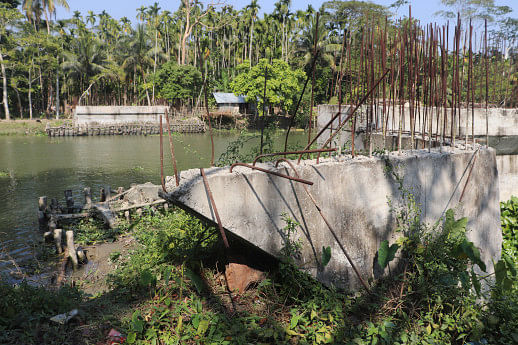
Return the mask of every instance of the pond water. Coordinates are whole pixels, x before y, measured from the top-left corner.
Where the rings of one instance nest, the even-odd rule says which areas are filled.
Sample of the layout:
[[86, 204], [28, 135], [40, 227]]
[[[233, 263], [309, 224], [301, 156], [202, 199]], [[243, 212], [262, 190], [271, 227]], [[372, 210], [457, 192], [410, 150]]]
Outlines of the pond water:
[[[42, 237], [38, 230], [37, 213], [38, 197], [45, 195], [50, 199], [55, 197], [63, 203], [65, 189], [73, 190], [76, 203], [83, 200], [82, 191], [84, 187], [90, 187], [93, 195], [98, 195], [100, 188], [109, 184], [115, 190], [119, 185], [128, 188], [131, 183], [160, 182], [159, 136], [117, 136], [49, 138], [45, 137], [6, 136], [0, 138], [0, 272], [8, 266], [10, 258], [18, 261], [32, 256], [32, 244]], [[210, 136], [206, 134], [175, 134], [174, 139], [179, 170], [210, 166]], [[239, 133], [219, 133], [214, 136], [216, 161], [229, 143], [238, 137]], [[164, 136], [164, 151], [165, 175], [172, 175], [168, 139]], [[306, 136], [301, 132], [290, 133], [290, 145], [303, 144]], [[275, 139], [276, 149], [281, 150], [284, 137], [280, 136]], [[249, 140], [248, 145], [258, 145], [259, 139]]]

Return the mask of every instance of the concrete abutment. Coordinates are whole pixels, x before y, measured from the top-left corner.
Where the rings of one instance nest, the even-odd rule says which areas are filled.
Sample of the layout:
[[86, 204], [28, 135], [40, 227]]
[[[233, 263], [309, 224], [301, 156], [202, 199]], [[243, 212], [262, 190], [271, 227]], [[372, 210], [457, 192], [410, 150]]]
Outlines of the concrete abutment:
[[[404, 188], [412, 192], [421, 210], [423, 223], [434, 224], [448, 208], [454, 208], [457, 217], [468, 217], [468, 237], [480, 250], [489, 272], [493, 269], [492, 260], [496, 261], [500, 258], [502, 239], [500, 224], [498, 173], [495, 150], [479, 146], [477, 150], [439, 149], [406, 151], [401, 154], [391, 153], [385, 156], [364, 157], [338, 156], [321, 160], [319, 164], [312, 159], [295, 166], [300, 177], [313, 182], [309, 189], [365, 280], [378, 277], [382, 273], [376, 263], [376, 254], [381, 242], [387, 239], [391, 244], [398, 236], [396, 222], [388, 201], [395, 205], [403, 205], [398, 181], [386, 171], [388, 165], [402, 178]], [[283, 216], [287, 215], [299, 223], [295, 239], [303, 243], [298, 265], [325, 284], [347, 289], [356, 289], [361, 286], [349, 263], [300, 183], [243, 167], [235, 167], [233, 173], [226, 167], [205, 170], [223, 226], [227, 231], [273, 256], [278, 256], [285, 242]], [[211, 222], [216, 222], [199, 170], [181, 171], [180, 187], [175, 187], [174, 178], [168, 178], [167, 187], [171, 192], [163, 197], [192, 213]], [[261, 165], [261, 167], [293, 176], [292, 172], [284, 162], [277, 169], [269, 162]], [[323, 248], [330, 246], [332, 255], [331, 260], [325, 268], [320, 264]]]

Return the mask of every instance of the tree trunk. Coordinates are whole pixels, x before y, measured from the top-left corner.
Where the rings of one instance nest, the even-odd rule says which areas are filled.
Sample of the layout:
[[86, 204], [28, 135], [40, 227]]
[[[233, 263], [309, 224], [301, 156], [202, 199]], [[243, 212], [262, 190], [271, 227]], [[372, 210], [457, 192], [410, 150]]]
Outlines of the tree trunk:
[[[154, 60], [153, 73], [156, 74], [157, 56], [157, 47], [158, 31], [156, 28], [155, 33], [155, 43]], [[154, 106], [155, 104], [155, 82], [153, 77], [152, 96], [152, 100]]]
[[6, 73], [3, 57], [3, 55], [0, 51], [0, 66], [2, 75], [3, 91], [3, 97], [2, 97], [4, 109], [6, 120], [10, 120], [10, 116], [8, 104], [7, 82], [7, 78]]
[[254, 22], [252, 18], [252, 20], [250, 34], [250, 40], [249, 53], [250, 67], [252, 67], [252, 44], [253, 38]]
[[[151, 106], [151, 101], [147, 87], [146, 88], [146, 95], [148, 103], [148, 106]], [[145, 85], [147, 83], [146, 80], [144, 72], [143, 73], [143, 79]]]
[[28, 85], [29, 86], [28, 91], [29, 112], [29, 117], [31, 121], [33, 119], [32, 106], [32, 90], [31, 92], [32, 86], [32, 82], [31, 78], [32, 78], [31, 72], [32, 68], [29, 68], [29, 72]]
[[17, 98], [18, 105], [20, 118], [23, 119], [23, 115], [21, 99], [19, 93], [19, 92], [15, 87], [14, 91], [15, 90]]

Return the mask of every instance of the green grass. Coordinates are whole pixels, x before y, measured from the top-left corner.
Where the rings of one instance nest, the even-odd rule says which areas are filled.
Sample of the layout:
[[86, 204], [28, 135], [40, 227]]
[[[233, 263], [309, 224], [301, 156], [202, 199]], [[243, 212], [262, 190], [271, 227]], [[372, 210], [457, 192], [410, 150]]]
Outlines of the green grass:
[[[129, 256], [113, 254], [110, 259], [118, 266], [108, 279], [113, 290], [87, 299], [77, 288], [66, 287], [53, 291], [22, 285], [18, 287], [0, 286], [0, 343], [21, 344], [93, 344], [106, 341], [108, 330], [115, 328], [127, 335], [129, 344], [420, 344], [484, 344], [513, 344], [518, 342], [518, 299], [516, 283], [511, 291], [497, 288], [491, 290], [492, 299], [480, 302], [475, 290], [461, 284], [463, 272], [469, 271], [469, 259], [452, 260], [457, 244], [463, 241], [465, 221], [451, 219], [441, 236], [434, 238], [423, 236], [421, 242], [414, 238], [407, 247], [409, 262], [406, 274], [396, 274], [394, 278], [372, 282], [371, 295], [364, 292], [349, 293], [328, 288], [296, 268], [289, 256], [298, 248], [296, 241], [284, 248], [282, 260], [267, 271], [264, 280], [241, 295], [229, 295], [222, 271], [225, 259], [217, 230], [180, 210], [174, 209], [164, 213], [148, 214], [120, 230], [132, 235], [137, 242]], [[79, 307], [81, 317], [64, 326], [59, 326], [49, 321], [50, 316]], [[102, 231], [95, 222], [80, 226], [85, 242], [90, 235], [102, 242], [108, 238], [96, 238]], [[286, 234], [291, 234], [294, 228], [290, 219], [286, 219]], [[419, 225], [414, 221], [405, 221], [408, 230]]]
[[12, 120], [8, 121], [4, 120], [0, 120], [0, 136], [20, 135], [41, 136], [46, 135], [45, 130], [46, 125], [48, 122], [51, 127], [60, 126], [66, 123], [70, 123], [70, 120], [41, 120], [41, 122], [37, 122], [36, 120]]

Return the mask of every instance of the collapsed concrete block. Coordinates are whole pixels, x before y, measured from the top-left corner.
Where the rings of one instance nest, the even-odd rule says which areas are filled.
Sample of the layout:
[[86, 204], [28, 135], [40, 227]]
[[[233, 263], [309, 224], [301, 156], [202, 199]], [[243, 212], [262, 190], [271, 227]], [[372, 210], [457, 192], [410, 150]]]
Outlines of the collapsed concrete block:
[[[319, 165], [313, 160], [302, 161], [296, 168], [301, 178], [314, 182], [309, 189], [365, 280], [383, 274], [376, 265], [376, 254], [382, 240], [392, 242], [400, 235], [396, 233], [396, 223], [388, 202], [397, 203], [402, 199], [398, 181], [386, 171], [389, 165], [403, 180], [404, 188], [411, 191], [421, 209], [423, 222], [433, 223], [442, 217], [448, 208], [455, 208], [457, 217], [468, 216], [468, 237], [479, 249], [490, 274], [493, 268], [491, 260], [498, 260], [501, 253], [502, 237], [500, 223], [498, 175], [494, 150], [480, 147], [475, 151], [458, 149], [440, 152], [436, 148], [430, 153], [426, 150], [392, 153], [383, 157], [362, 157], [340, 156], [321, 160]], [[205, 170], [223, 226], [228, 231], [273, 256], [279, 256], [286, 240], [284, 214], [299, 223], [294, 240], [299, 240], [303, 243], [298, 265], [325, 284], [348, 289], [360, 288], [359, 282], [344, 254], [330, 233], [323, 220], [299, 183], [244, 167], [236, 167], [233, 173], [226, 167]], [[174, 177], [168, 177], [167, 189], [172, 191], [164, 198], [200, 217], [215, 223], [215, 216], [198, 169], [180, 172], [180, 186], [175, 188]], [[293, 176], [287, 165], [281, 164], [278, 169], [270, 163], [259, 166]], [[322, 249], [331, 247], [331, 260], [324, 268], [321, 264]], [[464, 190], [464, 197], [459, 204], [459, 199]]]

